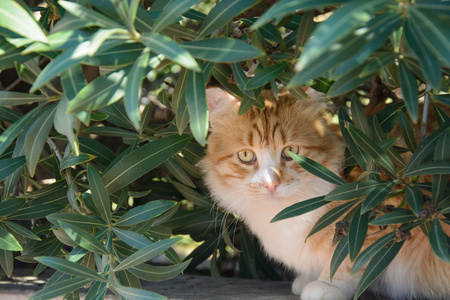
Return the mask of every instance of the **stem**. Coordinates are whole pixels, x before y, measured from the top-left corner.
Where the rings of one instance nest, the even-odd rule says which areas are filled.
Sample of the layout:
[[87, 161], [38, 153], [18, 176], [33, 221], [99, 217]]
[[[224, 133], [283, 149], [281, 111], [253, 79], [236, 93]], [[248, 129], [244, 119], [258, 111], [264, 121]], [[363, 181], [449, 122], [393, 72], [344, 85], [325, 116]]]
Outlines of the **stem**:
[[422, 120], [421, 127], [420, 142], [421, 144], [424, 140], [425, 139], [427, 126], [429, 109], [430, 100], [430, 96], [429, 93], [431, 90], [431, 86], [428, 84], [427, 83], [424, 98], [424, 104]]

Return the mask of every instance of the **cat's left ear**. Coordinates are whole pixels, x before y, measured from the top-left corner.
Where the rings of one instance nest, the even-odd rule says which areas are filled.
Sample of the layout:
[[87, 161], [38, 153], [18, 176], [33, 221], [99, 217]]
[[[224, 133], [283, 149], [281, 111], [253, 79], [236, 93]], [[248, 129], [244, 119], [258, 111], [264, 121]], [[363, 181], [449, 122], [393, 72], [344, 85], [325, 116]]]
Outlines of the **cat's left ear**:
[[222, 110], [231, 104], [236, 104], [238, 103], [237, 99], [225, 91], [219, 88], [215, 87], [216, 88], [208, 88], [206, 91], [206, 95], [208, 107], [210, 114], [211, 115], [215, 114]]

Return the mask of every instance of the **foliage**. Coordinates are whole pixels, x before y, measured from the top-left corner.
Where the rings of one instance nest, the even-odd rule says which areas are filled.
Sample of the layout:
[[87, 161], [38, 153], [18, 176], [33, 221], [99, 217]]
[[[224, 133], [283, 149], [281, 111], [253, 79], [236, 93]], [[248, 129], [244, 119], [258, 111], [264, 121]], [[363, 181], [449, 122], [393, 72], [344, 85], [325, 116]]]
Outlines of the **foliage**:
[[[319, 177], [337, 184], [338, 188], [323, 197], [302, 202], [280, 213], [275, 219], [297, 216], [332, 201], [350, 200], [319, 220], [313, 232], [335, 222], [344, 215], [349, 224], [349, 236], [339, 242], [332, 264], [335, 270], [347, 255], [355, 261], [354, 270], [369, 262], [355, 298], [383, 271], [404, 243], [392, 231], [360, 254], [366, 232], [353, 233], [356, 226], [401, 224], [404, 233], [419, 225], [428, 236], [433, 250], [443, 261], [450, 261], [448, 238], [442, 229], [442, 223], [447, 223], [450, 206], [448, 180], [450, 172], [448, 115], [437, 103], [450, 105], [448, 75], [450, 46], [448, 21], [449, 1], [428, 0], [404, 1], [397, 0], [351, 1], [280, 1], [269, 8], [257, 0], [222, 0], [209, 11], [198, 11], [206, 1], [190, 0], [155, 1], [109, 0], [47, 1], [46, 7], [29, 7], [21, 0], [3, 0], [0, 4], [0, 70], [15, 68], [20, 80], [31, 84], [30, 90], [18, 91], [7, 88], [0, 92], [0, 113], [3, 131], [0, 137], [0, 178], [3, 190], [0, 205], [0, 265], [8, 277], [13, 273], [13, 251], [22, 251], [16, 259], [29, 263], [38, 262], [34, 273], [39, 274], [47, 266], [58, 270], [35, 298], [68, 297], [77, 296], [80, 287], [91, 283], [87, 299], [102, 298], [108, 288], [125, 298], [157, 298], [161, 296], [140, 289], [139, 280], [165, 280], [182, 272], [191, 261], [191, 268], [212, 255], [211, 273], [218, 277], [216, 262], [226, 256], [225, 247], [235, 248], [229, 235], [235, 230], [241, 235], [241, 272], [256, 278], [261, 272], [273, 278], [278, 276], [263, 261], [254, 240], [240, 224], [233, 228], [235, 217], [220, 212], [211, 216], [212, 201], [198, 184], [199, 172], [195, 166], [201, 157], [207, 134], [208, 122], [205, 87], [213, 78], [232, 94], [242, 99], [240, 115], [253, 106], [263, 108], [264, 104], [259, 94], [267, 85], [277, 94], [279, 84], [284, 84], [299, 100], [308, 97], [301, 87], [310, 86], [337, 101], [347, 101], [346, 94], [356, 94], [362, 98], [372, 98], [364, 84], [371, 78], [381, 79], [383, 87], [403, 95], [404, 100], [388, 106], [367, 120], [358, 97], [351, 100], [351, 118], [344, 107], [339, 108], [339, 124], [348, 148], [346, 159], [347, 172], [357, 164], [365, 171], [357, 183], [347, 183], [308, 158], [293, 157], [299, 164]], [[145, 77], [174, 64], [181, 66], [173, 92], [167, 95], [165, 86], [157, 99], [175, 113], [175, 119], [162, 123], [152, 122], [152, 103], [140, 110], [141, 88]], [[432, 102], [440, 128], [418, 143], [412, 134], [412, 127], [419, 119], [419, 96], [424, 96], [426, 109]], [[172, 233], [186, 233], [202, 243], [183, 263], [171, 247], [178, 240], [170, 237]], [[398, 122], [408, 148], [398, 148], [388, 134]], [[152, 266], [144, 262], [163, 252], [174, 264], [166, 267]], [[404, 201], [391, 212], [383, 213], [385, 199], [404, 194]], [[88, 81], [85, 66], [99, 67], [100, 76]], [[115, 145], [109, 149], [91, 135], [114, 138]], [[45, 169], [55, 181], [45, 185], [39, 176]], [[157, 197], [165, 199], [187, 199], [193, 209]], [[133, 188], [147, 178], [151, 191]], [[31, 231], [18, 223], [24, 220], [35, 220]], [[260, 9], [255, 15], [239, 15], [251, 7]], [[421, 183], [422, 175], [432, 175], [432, 183]], [[412, 153], [411, 161], [405, 162], [400, 153]], [[128, 199], [137, 200], [142, 197], [141, 205], [131, 206]], [[390, 177], [381, 181], [380, 170]], [[395, 92], [385, 94], [397, 101]], [[40, 12], [37, 22], [32, 11]], [[431, 194], [431, 201], [421, 202]], [[328, 16], [322, 23], [316, 19]]]

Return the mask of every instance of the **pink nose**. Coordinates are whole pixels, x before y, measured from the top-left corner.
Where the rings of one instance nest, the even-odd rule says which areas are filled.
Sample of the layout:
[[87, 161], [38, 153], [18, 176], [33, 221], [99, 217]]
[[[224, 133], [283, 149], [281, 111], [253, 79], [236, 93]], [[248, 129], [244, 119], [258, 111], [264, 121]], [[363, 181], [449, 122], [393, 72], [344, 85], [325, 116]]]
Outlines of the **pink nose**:
[[267, 188], [269, 192], [273, 193], [277, 187], [278, 186], [280, 185], [281, 181], [281, 175], [279, 170], [275, 168], [271, 167], [267, 171], [263, 178], [262, 185], [266, 187]]

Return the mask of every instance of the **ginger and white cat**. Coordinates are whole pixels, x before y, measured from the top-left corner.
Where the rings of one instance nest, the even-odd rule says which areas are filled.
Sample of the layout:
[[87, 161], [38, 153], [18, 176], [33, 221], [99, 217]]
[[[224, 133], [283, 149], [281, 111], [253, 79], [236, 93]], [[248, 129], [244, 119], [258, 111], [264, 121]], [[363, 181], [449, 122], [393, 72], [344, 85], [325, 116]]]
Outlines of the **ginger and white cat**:
[[[297, 100], [288, 93], [280, 94], [278, 102], [270, 92], [262, 92], [267, 106], [263, 111], [254, 107], [242, 116], [238, 116], [239, 101], [219, 88], [207, 89], [207, 95], [210, 114], [211, 131], [208, 141], [207, 153], [200, 165], [205, 174], [205, 181], [213, 196], [220, 205], [228, 211], [237, 213], [261, 242], [268, 255], [294, 271], [298, 276], [292, 284], [292, 291], [304, 300], [315, 299], [349, 299], [354, 295], [363, 270], [350, 276], [351, 262], [347, 256], [330, 283], [330, 263], [333, 252], [332, 241], [335, 229], [332, 225], [304, 240], [314, 224], [334, 203], [297, 217], [271, 223], [271, 219], [284, 208], [301, 201], [326, 194], [336, 186], [311, 174], [303, 169], [290, 158], [289, 151], [311, 158], [339, 175], [344, 155], [345, 145], [336, 130], [332, 129], [324, 116], [325, 104], [314, 100]], [[450, 299], [450, 264], [446, 264], [434, 255], [427, 239], [418, 227], [411, 231], [412, 238], [406, 241], [398, 255], [385, 271], [370, 287], [374, 291], [396, 299], [409, 298]], [[386, 233], [368, 236], [365, 247]]]

